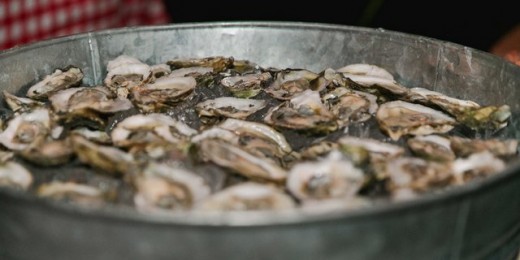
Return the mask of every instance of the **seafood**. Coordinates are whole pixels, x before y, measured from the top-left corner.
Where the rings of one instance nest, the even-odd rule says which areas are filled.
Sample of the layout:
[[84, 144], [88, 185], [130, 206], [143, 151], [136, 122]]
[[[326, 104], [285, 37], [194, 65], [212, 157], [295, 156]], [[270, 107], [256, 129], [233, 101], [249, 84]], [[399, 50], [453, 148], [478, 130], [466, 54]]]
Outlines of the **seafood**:
[[123, 54], [108, 62], [104, 81], [92, 86], [83, 84], [83, 71], [74, 65], [54, 72], [33, 85], [25, 95], [3, 92], [6, 106], [0, 117], [0, 186], [43, 198], [87, 206], [117, 206], [130, 207], [142, 213], [170, 215], [179, 212], [217, 213], [237, 211], [285, 211], [312, 214], [351, 210], [425, 196], [501, 173], [509, 163], [518, 160], [518, 141], [507, 128], [513, 114], [508, 104], [479, 104], [470, 100], [463, 100], [424, 88], [403, 85], [390, 71], [373, 64], [351, 64], [337, 69], [329, 68], [316, 72], [301, 68], [264, 68], [250, 61], [221, 56], [169, 60], [165, 63], [151, 64]]

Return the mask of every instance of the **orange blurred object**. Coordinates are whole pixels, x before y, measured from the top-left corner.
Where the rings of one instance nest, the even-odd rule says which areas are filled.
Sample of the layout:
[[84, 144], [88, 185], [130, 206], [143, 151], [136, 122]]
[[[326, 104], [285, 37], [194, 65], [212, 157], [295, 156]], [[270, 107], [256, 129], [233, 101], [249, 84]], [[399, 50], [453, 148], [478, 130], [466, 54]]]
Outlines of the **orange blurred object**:
[[170, 21], [162, 0], [0, 0], [0, 49], [10, 48], [17, 45], [24, 44], [49, 38], [90, 31], [128, 26], [164, 24]]
[[513, 63], [514, 63], [520, 66], [520, 25], [519, 24], [499, 39], [493, 46], [490, 51], [492, 53], [502, 57]]

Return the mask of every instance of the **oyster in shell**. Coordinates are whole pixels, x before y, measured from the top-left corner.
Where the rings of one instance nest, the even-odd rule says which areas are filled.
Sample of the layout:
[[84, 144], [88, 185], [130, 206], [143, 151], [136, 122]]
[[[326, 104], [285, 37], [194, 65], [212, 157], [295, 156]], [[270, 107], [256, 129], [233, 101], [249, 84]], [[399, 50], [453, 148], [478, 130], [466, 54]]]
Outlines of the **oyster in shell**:
[[408, 139], [407, 142], [408, 146], [413, 153], [423, 158], [428, 160], [441, 161], [451, 161], [455, 159], [455, 155], [450, 145], [450, 139], [441, 136], [435, 135], [429, 135], [427, 136], [417, 136], [413, 138]]
[[265, 89], [265, 92], [269, 94], [273, 97], [277, 99], [284, 100], [290, 100], [296, 95], [302, 92], [311, 88], [310, 82], [318, 77], [319, 75], [313, 72], [307, 70], [299, 69], [288, 69], [279, 71], [276, 75], [275, 79], [270, 86]]
[[49, 183], [43, 184], [39, 186], [36, 192], [37, 195], [44, 198], [50, 198], [56, 200], [71, 202], [84, 205], [93, 206], [100, 206], [105, 203], [107, 198], [107, 194], [99, 188], [89, 185], [70, 182], [64, 182], [54, 181]]
[[220, 83], [231, 91], [235, 97], [242, 98], [250, 98], [255, 96], [259, 94], [262, 90], [262, 84], [267, 81], [271, 79], [271, 74], [266, 72], [259, 74], [248, 74], [240, 76], [234, 76], [223, 78]]
[[375, 114], [378, 108], [377, 97], [371, 94], [358, 91], [352, 91], [345, 88], [337, 88], [323, 96], [324, 102], [337, 119], [339, 127], [347, 126], [351, 122], [357, 123], [367, 121], [371, 116]]
[[495, 156], [502, 157], [509, 157], [517, 154], [518, 144], [518, 140], [514, 139], [501, 140], [496, 138], [484, 140], [482, 139], [472, 139], [459, 137], [455, 136], [450, 136], [450, 143], [451, 147], [457, 156], [462, 157], [466, 157], [472, 154], [487, 151]]
[[249, 116], [258, 111], [262, 109], [266, 106], [266, 101], [262, 100], [248, 99], [229, 97], [219, 97], [221, 98], [211, 99], [198, 103], [195, 108], [197, 110], [199, 117], [225, 117], [239, 119], [245, 119]]
[[264, 119], [265, 122], [273, 126], [301, 131], [306, 131], [318, 133], [328, 133], [337, 130], [338, 126], [335, 117], [321, 101], [318, 91], [306, 90], [301, 93], [294, 96], [291, 100], [287, 101], [276, 107], [270, 109]]
[[18, 97], [9, 93], [5, 90], [3, 91], [4, 99], [9, 107], [13, 112], [30, 112], [30, 111], [39, 107], [44, 107], [44, 103], [35, 100], [30, 98]]
[[13, 151], [17, 151], [24, 150], [40, 136], [47, 136], [51, 131], [51, 120], [49, 110], [45, 108], [39, 108], [29, 112], [18, 114], [8, 121], [7, 127], [0, 134], [0, 143], [7, 148]]
[[483, 152], [471, 154], [468, 158], [460, 158], [454, 161], [452, 165], [452, 171], [455, 179], [453, 183], [460, 185], [468, 182], [475, 179], [479, 179], [484, 178], [488, 176], [496, 174], [504, 170], [506, 166], [505, 162], [497, 158], [491, 153], [487, 151], [483, 151]]
[[362, 91], [369, 91], [373, 88], [384, 94], [389, 94], [401, 97], [408, 95], [409, 89], [397, 83], [392, 75], [386, 70], [375, 65], [367, 64], [351, 64], [336, 70], [338, 72], [343, 73], [343, 76], [356, 84], [353, 87], [350, 83], [349, 86], [356, 88]]
[[84, 76], [82, 71], [78, 68], [72, 66], [62, 70], [60, 69], [55, 70], [53, 74], [47, 76], [41, 81], [30, 87], [27, 92], [27, 97], [35, 99], [45, 99], [49, 96], [58, 91], [72, 87], [80, 84]]
[[178, 167], [173, 167], [169, 165], [150, 162], [139, 176], [135, 178], [134, 182], [137, 192], [134, 197], [134, 201], [137, 208], [142, 211], [151, 211], [159, 209], [164, 210], [188, 210], [210, 195], [210, 189], [202, 177], [185, 169]]
[[125, 98], [128, 93], [128, 89], [134, 86], [139, 84], [151, 76], [152, 71], [150, 66], [133, 57], [125, 55], [121, 55], [116, 58], [108, 62], [107, 67], [107, 74], [104, 80], [104, 84], [112, 91]]
[[25, 190], [29, 188], [33, 182], [33, 176], [25, 167], [18, 163], [9, 159], [12, 157], [12, 153], [7, 153], [3, 151], [0, 151], [0, 187], [8, 187], [16, 189], [20, 189]]
[[297, 198], [301, 200], [319, 200], [333, 198], [350, 197], [355, 196], [363, 184], [365, 180], [363, 172], [354, 166], [352, 162], [343, 157], [340, 151], [333, 151], [325, 158], [316, 162], [303, 162], [295, 164], [289, 172], [286, 185], [288, 190]]
[[198, 209], [205, 211], [247, 211], [270, 210], [285, 210], [294, 208], [295, 204], [291, 197], [286, 194], [282, 191], [275, 187], [268, 185], [251, 182], [241, 183], [227, 188], [213, 195], [201, 203]]
[[190, 76], [184, 77], [174, 77], [168, 76], [159, 78], [155, 82], [146, 84], [141, 86], [136, 86], [131, 89], [132, 99], [133, 103], [144, 113], [157, 112], [162, 111], [160, 110], [174, 106], [179, 102], [187, 98], [194, 90], [197, 84], [196, 79]]
[[451, 117], [441, 112], [422, 105], [409, 103], [402, 101], [393, 101], [381, 105], [377, 111], [376, 118], [381, 129], [391, 137], [394, 141], [399, 139], [402, 135], [427, 135], [437, 133], [445, 133], [451, 130], [457, 122]]
[[179, 59], [171, 60], [166, 63], [171, 67], [172, 71], [180, 68], [201, 67], [207, 67], [212, 68], [215, 73], [221, 72], [227, 70], [233, 66], [234, 58], [230, 57], [215, 56], [213, 57], [209, 57], [198, 59]]

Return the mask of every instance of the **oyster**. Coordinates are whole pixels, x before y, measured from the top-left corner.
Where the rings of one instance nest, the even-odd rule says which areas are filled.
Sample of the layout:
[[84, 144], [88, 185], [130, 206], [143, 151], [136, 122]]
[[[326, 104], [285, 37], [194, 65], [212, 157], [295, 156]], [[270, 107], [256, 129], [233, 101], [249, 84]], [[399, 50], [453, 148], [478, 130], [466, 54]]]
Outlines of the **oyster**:
[[453, 176], [449, 164], [444, 164], [428, 161], [419, 158], [401, 157], [387, 162], [386, 173], [390, 181], [388, 185], [395, 199], [406, 199], [414, 196], [413, 194], [421, 193], [429, 191], [435, 188], [440, 188], [448, 186], [453, 180]]
[[116, 58], [108, 62], [107, 67], [107, 74], [104, 80], [105, 86], [115, 93], [124, 97], [128, 94], [128, 90], [124, 90], [132, 87], [139, 84], [150, 76], [152, 72], [151, 67], [135, 58], [125, 55], [121, 55]]
[[213, 68], [213, 72], [217, 72], [216, 73], [224, 71], [232, 67], [234, 61], [234, 57], [213, 56], [215, 57], [209, 57], [198, 59], [177, 59], [168, 61], [167, 64], [171, 67], [172, 71], [176, 69], [182, 68], [197, 67], [208, 67]]
[[197, 78], [200, 76], [213, 72], [213, 68], [209, 67], [188, 67], [186, 68], [181, 68], [173, 70], [170, 74], [169, 77], [180, 77], [191, 76], [195, 78]]
[[152, 74], [153, 79], [157, 79], [161, 77], [165, 76], [171, 73], [171, 71], [170, 66], [169, 66], [166, 64], [157, 64], [150, 67], [150, 70]]
[[391, 139], [398, 140], [401, 136], [410, 134], [413, 135], [427, 135], [435, 133], [445, 133], [451, 130], [456, 123], [455, 119], [439, 111], [418, 104], [414, 104], [401, 101], [393, 101], [381, 105], [377, 111], [376, 118], [381, 129], [390, 136]]
[[233, 132], [241, 136], [245, 136], [248, 135], [258, 137], [269, 140], [274, 143], [285, 153], [291, 153], [292, 149], [290, 145], [287, 141], [283, 135], [274, 129], [266, 125], [259, 123], [247, 121], [232, 119], [227, 119], [219, 125], [220, 128], [228, 130]]
[[82, 71], [78, 68], [72, 66], [62, 70], [60, 69], [55, 70], [53, 74], [47, 76], [41, 81], [30, 87], [26, 94], [28, 98], [39, 99], [45, 99], [49, 96], [58, 91], [75, 86], [80, 84], [84, 76]]
[[417, 136], [408, 140], [407, 143], [412, 152], [417, 155], [421, 157], [429, 160], [440, 161], [451, 161], [455, 159], [455, 155], [450, 146], [450, 139], [436, 135], [429, 135], [427, 136]]
[[11, 160], [7, 160], [5, 153], [6, 152], [0, 151], [0, 156], [1, 154], [2, 161], [0, 161], [0, 187], [9, 187], [17, 189], [27, 190], [33, 182], [33, 177], [31, 173], [24, 167], [20, 164]]
[[306, 90], [295, 96], [289, 101], [287, 101], [276, 107], [270, 109], [264, 119], [265, 122], [273, 126], [297, 130], [306, 130], [318, 133], [326, 133], [334, 131], [338, 128], [335, 116], [322, 104], [318, 91]]
[[168, 76], [157, 79], [155, 82], [139, 86], [134, 87], [131, 89], [132, 99], [133, 103], [143, 112], [147, 113], [160, 111], [165, 108], [168, 108], [187, 98], [188, 95], [192, 93], [195, 88], [197, 83], [195, 79], [191, 76], [185, 77], [172, 77]]
[[331, 68], [327, 68], [327, 69], [321, 72], [318, 77], [314, 79], [310, 82], [311, 86], [310, 88], [313, 90], [320, 91], [320, 92], [326, 90], [327, 88], [331, 89], [342, 88], [347, 86], [347, 80], [344, 78], [342, 73], [337, 72]]
[[358, 91], [351, 91], [345, 88], [337, 88], [323, 96], [324, 102], [337, 119], [339, 127], [347, 126], [351, 122], [363, 122], [368, 120], [371, 116], [375, 114], [378, 108], [378, 104], [376, 103], [377, 97], [371, 94]]
[[176, 210], [177, 209], [185, 210], [190, 209], [205, 198], [210, 195], [210, 188], [205, 182], [203, 178], [185, 169], [178, 167], [174, 167], [164, 164], [160, 164], [151, 162], [144, 170], [142, 174], [135, 179], [134, 184], [137, 190], [134, 200], [136, 207], [143, 211], [148, 211], [160, 209]]
[[311, 145], [307, 147], [303, 150], [300, 153], [301, 158], [311, 160], [329, 154], [330, 152], [339, 148], [339, 144], [335, 142], [327, 141], [322, 141]]
[[71, 137], [72, 147], [80, 161], [95, 168], [103, 171], [114, 176], [127, 174], [135, 172], [138, 168], [134, 159], [133, 156], [118, 149], [110, 146], [99, 145], [88, 140], [84, 136], [75, 135]]
[[29, 112], [34, 109], [39, 107], [43, 107], [44, 103], [29, 98], [19, 97], [16, 96], [11, 94], [4, 90], [3, 92], [4, 98], [4, 99], [9, 107], [13, 112]]
[[84, 127], [80, 127], [75, 129], [70, 132], [71, 135], [78, 135], [82, 136], [88, 140], [96, 143], [103, 144], [112, 144], [111, 136], [104, 131], [96, 130], [92, 130]]
[[454, 183], [460, 185], [472, 180], [486, 177], [500, 172], [505, 169], [505, 162], [497, 158], [491, 153], [487, 151], [484, 151], [479, 153], [475, 153], [466, 158], [461, 158], [454, 161], [452, 165], [452, 170], [454, 177]]
[[370, 88], [374, 88], [381, 92], [391, 94], [400, 97], [407, 96], [409, 91], [407, 87], [402, 86], [395, 81], [393, 76], [389, 72], [384, 69], [374, 65], [366, 64], [353, 64], [341, 68], [336, 70], [337, 72], [341, 72], [345, 78], [347, 78], [357, 84], [354, 87], [362, 91], [366, 91], [370, 89]]
[[264, 159], [259, 158], [232, 144], [218, 139], [205, 139], [199, 143], [199, 150], [203, 159], [207, 161], [211, 161], [220, 166], [228, 168], [245, 176], [250, 178], [270, 181], [282, 183], [287, 178], [287, 172], [276, 164]]
[[392, 160], [392, 158], [396, 158], [404, 153], [404, 149], [397, 145], [392, 144], [379, 141], [374, 139], [366, 138], [360, 138], [348, 136], [344, 136], [338, 140], [337, 144], [338, 142], [341, 151], [345, 154], [353, 161], [357, 164], [362, 164], [368, 161], [381, 161]]
[[497, 139], [490, 139], [486, 140], [478, 139], [473, 139], [451, 136], [450, 141], [451, 147], [457, 156], [462, 157], [466, 157], [474, 153], [478, 153], [482, 152], [487, 151], [496, 156], [501, 157], [509, 157], [517, 154], [518, 144], [518, 140], [514, 139], [501, 140]]
[[311, 88], [310, 81], [317, 79], [319, 75], [313, 72], [307, 70], [299, 69], [288, 69], [286, 70], [279, 71], [276, 75], [275, 79], [269, 87], [265, 89], [265, 92], [269, 94], [273, 97], [277, 99], [283, 100], [287, 100], [292, 99], [295, 95], [299, 94], [304, 91]]
[[51, 130], [51, 121], [49, 111], [44, 108], [39, 108], [32, 111], [16, 115], [8, 123], [7, 127], [0, 134], [0, 143], [10, 150], [17, 151], [24, 150], [40, 136], [47, 136]]
[[51, 198], [57, 200], [65, 201], [91, 206], [99, 206], [105, 203], [107, 194], [99, 188], [88, 185], [70, 182], [63, 182], [53, 181], [53, 182], [40, 185], [36, 192], [37, 195], [44, 198]]
[[55, 140], [44, 136], [38, 136], [28, 147], [21, 151], [16, 154], [27, 160], [38, 165], [45, 166], [53, 166], [65, 164], [67, 162], [74, 156], [74, 152], [70, 144], [68, 139], [59, 140]]
[[262, 100], [248, 99], [237, 98], [231, 97], [221, 97], [219, 98], [207, 100], [197, 104], [195, 107], [200, 117], [219, 117], [221, 116], [230, 118], [243, 119], [260, 110], [266, 106], [266, 101]]
[[478, 129], [500, 129], [506, 126], [511, 114], [509, 106], [505, 105], [501, 106], [488, 106], [482, 107], [478, 104], [469, 100], [462, 100], [450, 97], [438, 92], [433, 91], [422, 88], [411, 88], [408, 99], [414, 101], [435, 105], [455, 117], [458, 121], [475, 130]]
[[250, 182], [235, 185], [227, 188], [213, 195], [200, 204], [198, 208], [199, 210], [210, 211], [246, 211], [269, 210], [287, 210], [295, 207], [295, 203], [289, 196], [278, 189], [272, 186]]
[[263, 83], [271, 79], [271, 73], [262, 73], [260, 74], [249, 74], [241, 76], [233, 76], [222, 79], [220, 83], [231, 91], [235, 97], [242, 98], [249, 98], [253, 97], [257, 95], [261, 92]]
[[319, 200], [333, 198], [350, 197], [355, 196], [360, 189], [365, 180], [363, 172], [357, 168], [338, 151], [332, 151], [326, 158], [316, 162], [304, 162], [295, 164], [289, 172], [286, 185], [288, 190], [297, 198], [301, 200]]
[[184, 140], [186, 140], [191, 136], [197, 134], [197, 131], [191, 128], [184, 123], [164, 114], [153, 113], [145, 115], [139, 114], [125, 118], [125, 119], [117, 124], [111, 133], [111, 139], [115, 146], [123, 147], [127, 147], [135, 145], [142, 145], [152, 143], [159, 143], [166, 142], [176, 144]]

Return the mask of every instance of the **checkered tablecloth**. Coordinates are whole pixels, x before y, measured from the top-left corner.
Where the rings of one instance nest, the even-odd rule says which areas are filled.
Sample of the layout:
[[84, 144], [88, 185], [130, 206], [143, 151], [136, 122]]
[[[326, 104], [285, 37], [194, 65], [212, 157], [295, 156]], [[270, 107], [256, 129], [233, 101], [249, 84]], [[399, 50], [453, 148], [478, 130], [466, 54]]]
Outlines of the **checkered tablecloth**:
[[96, 30], [128, 26], [162, 24], [170, 21], [162, 0], [0, 0], [0, 49], [6, 49], [17, 45], [24, 44], [49, 38]]

